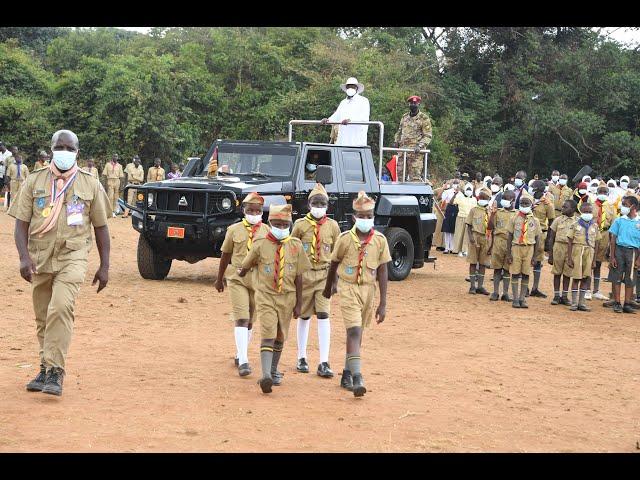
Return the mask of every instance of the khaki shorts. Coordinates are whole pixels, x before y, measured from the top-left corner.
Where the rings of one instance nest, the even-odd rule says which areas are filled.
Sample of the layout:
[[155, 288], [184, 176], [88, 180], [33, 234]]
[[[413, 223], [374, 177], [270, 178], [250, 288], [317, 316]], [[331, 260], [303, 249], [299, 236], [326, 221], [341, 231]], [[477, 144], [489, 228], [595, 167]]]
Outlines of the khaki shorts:
[[531, 263], [533, 257], [535, 245], [522, 245], [512, 244], [512, 255], [513, 259], [509, 271], [511, 275], [531, 275], [532, 268]]
[[574, 279], [582, 279], [591, 276], [592, 269], [591, 268], [593, 262], [594, 248], [583, 245], [573, 245], [572, 257], [574, 266], [571, 272], [571, 277]]
[[[251, 324], [255, 319], [255, 306], [254, 291], [252, 287], [254, 271], [250, 271], [244, 278], [240, 278], [235, 275], [227, 279], [227, 288], [229, 292], [232, 306], [232, 321], [245, 320], [250, 320]], [[228, 266], [235, 269], [236, 267]]]
[[536, 244], [536, 247], [534, 253], [534, 261], [537, 262], [543, 262], [545, 258], [545, 255], [544, 248], [547, 236], [547, 231], [543, 231], [541, 237], [540, 242]]
[[491, 268], [495, 270], [499, 269], [503, 269], [508, 270], [510, 265], [507, 261], [508, 251], [509, 253], [507, 239], [501, 236], [495, 236], [493, 242], [492, 252], [491, 259]]
[[338, 288], [338, 292], [340, 300], [341, 312], [344, 322], [345, 328], [360, 327], [364, 328], [369, 326], [375, 310], [374, 306], [375, 294], [375, 284], [368, 284], [358, 285], [344, 281], [339, 278]]
[[284, 340], [286, 340], [296, 301], [296, 292], [291, 292], [276, 294], [268, 293], [261, 290], [256, 290], [255, 295], [255, 300], [257, 315], [257, 319], [260, 325], [261, 339], [275, 339], [277, 335], [278, 324], [284, 335]]
[[488, 247], [488, 243], [486, 235], [475, 232], [471, 232], [475, 241], [475, 245], [472, 245], [470, 240], [468, 246], [468, 255], [467, 259], [470, 264], [474, 264], [478, 263], [487, 267], [489, 267], [491, 258], [487, 255]]
[[607, 231], [605, 235], [602, 239], [596, 241], [595, 254], [596, 258], [596, 262], [603, 262], [608, 261], [609, 247], [609, 235]]
[[326, 282], [328, 272], [328, 268], [320, 270], [310, 270], [304, 273], [302, 277], [303, 284], [302, 293], [302, 298], [301, 317], [306, 318], [319, 313], [330, 313], [330, 300], [326, 298], [322, 295]]
[[572, 269], [568, 266], [567, 262], [568, 244], [555, 241], [553, 248], [553, 258], [552, 275], [563, 275], [567, 277], [571, 277]]

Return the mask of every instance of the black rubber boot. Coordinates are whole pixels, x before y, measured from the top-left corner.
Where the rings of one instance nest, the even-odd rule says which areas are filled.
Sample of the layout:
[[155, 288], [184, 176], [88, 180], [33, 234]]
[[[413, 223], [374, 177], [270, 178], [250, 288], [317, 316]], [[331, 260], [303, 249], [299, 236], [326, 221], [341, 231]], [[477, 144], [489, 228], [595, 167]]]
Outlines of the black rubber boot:
[[365, 389], [363, 378], [361, 374], [356, 374], [354, 375], [353, 376], [353, 393], [355, 397], [359, 397], [363, 396], [366, 392], [366, 387]]
[[27, 391], [38, 392], [42, 391], [45, 383], [46, 377], [46, 368], [44, 365], [40, 365], [40, 371], [36, 377], [30, 382], [26, 386]]
[[343, 369], [340, 385], [341, 387], [351, 391], [353, 390], [353, 381], [352, 376], [350, 370]]
[[63, 384], [64, 372], [61, 368], [54, 367], [49, 370], [46, 376], [45, 382], [42, 391], [44, 393], [60, 396], [62, 395]]

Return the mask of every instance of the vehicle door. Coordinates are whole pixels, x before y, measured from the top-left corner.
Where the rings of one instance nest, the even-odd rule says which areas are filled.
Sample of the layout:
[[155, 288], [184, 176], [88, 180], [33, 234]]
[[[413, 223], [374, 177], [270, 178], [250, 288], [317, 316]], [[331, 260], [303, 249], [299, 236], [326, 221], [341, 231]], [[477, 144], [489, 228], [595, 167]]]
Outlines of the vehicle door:
[[342, 181], [342, 191], [340, 197], [340, 202], [342, 206], [342, 217], [346, 223], [340, 227], [344, 230], [353, 226], [353, 221], [352, 216], [353, 212], [352, 203], [355, 198], [357, 198], [358, 192], [362, 190], [377, 200], [377, 193], [378, 189], [374, 187], [371, 172], [367, 165], [367, 152], [360, 148], [340, 147], [340, 169]]
[[301, 166], [298, 170], [297, 187], [293, 203], [293, 210], [298, 213], [293, 216], [300, 218], [308, 213], [308, 196], [311, 191], [316, 185], [315, 174], [315, 168], [319, 165], [325, 165], [333, 167], [333, 183], [324, 185], [329, 197], [328, 216], [337, 220], [340, 220], [340, 212], [338, 208], [338, 201], [341, 184], [335, 157], [335, 147], [327, 145], [327, 146], [306, 145], [301, 154]]

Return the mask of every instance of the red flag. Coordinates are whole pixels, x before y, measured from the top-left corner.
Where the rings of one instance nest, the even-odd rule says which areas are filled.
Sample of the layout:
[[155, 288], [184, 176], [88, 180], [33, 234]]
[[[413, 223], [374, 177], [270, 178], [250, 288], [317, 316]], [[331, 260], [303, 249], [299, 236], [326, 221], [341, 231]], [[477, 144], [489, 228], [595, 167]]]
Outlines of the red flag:
[[392, 179], [394, 182], [397, 181], [397, 156], [393, 155], [390, 160], [386, 165], [386, 167], [389, 171]]

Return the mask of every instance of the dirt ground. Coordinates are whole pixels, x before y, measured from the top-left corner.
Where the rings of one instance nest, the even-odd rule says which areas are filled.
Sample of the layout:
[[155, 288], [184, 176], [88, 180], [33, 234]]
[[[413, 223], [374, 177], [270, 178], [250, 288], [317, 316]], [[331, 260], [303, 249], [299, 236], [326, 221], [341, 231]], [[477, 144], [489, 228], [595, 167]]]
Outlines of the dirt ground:
[[[24, 387], [38, 370], [37, 345], [29, 285], [19, 275], [13, 236], [13, 219], [0, 212], [0, 277], [3, 287], [0, 339], [0, 452], [171, 452], [489, 452], [636, 452], [640, 446], [640, 315], [617, 315], [592, 300], [592, 313], [569, 312], [567, 307], [549, 305], [549, 300], [529, 299], [529, 310], [516, 310], [504, 302], [489, 302], [488, 297], [467, 295], [465, 259], [438, 253], [437, 269], [430, 265], [414, 271], [406, 281], [390, 283], [387, 321], [366, 331], [363, 343], [363, 372], [368, 391], [360, 400], [338, 386], [343, 363], [345, 336], [337, 297], [333, 302], [331, 364], [337, 377], [323, 380], [314, 373], [318, 358], [315, 318], [309, 336], [310, 375], [296, 373], [295, 320], [282, 356], [283, 384], [270, 395], [263, 395], [256, 384], [259, 370], [259, 334], [252, 340], [249, 357], [255, 373], [240, 379], [233, 364], [234, 344], [228, 296], [212, 288], [219, 260], [211, 259], [192, 265], [176, 261], [166, 281], [143, 281], [136, 268], [136, 233], [127, 219], [111, 219], [112, 255], [109, 286], [98, 295], [90, 284], [99, 261], [95, 246], [90, 255], [90, 267], [76, 307], [75, 331], [67, 362], [63, 397], [27, 392]], [[548, 266], [543, 272], [543, 291], [552, 292]]]

